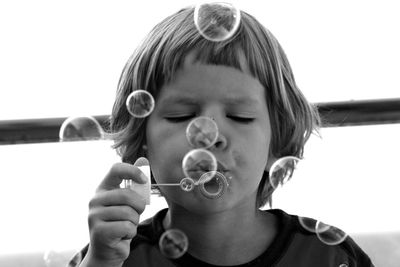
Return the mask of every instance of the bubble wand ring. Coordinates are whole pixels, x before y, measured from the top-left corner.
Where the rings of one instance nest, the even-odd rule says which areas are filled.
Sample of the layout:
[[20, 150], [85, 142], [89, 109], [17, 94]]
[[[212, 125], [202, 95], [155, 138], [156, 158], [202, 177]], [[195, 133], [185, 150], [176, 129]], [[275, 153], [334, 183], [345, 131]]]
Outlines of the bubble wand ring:
[[[211, 172], [206, 172], [200, 177], [199, 181], [195, 182], [192, 178], [186, 177], [181, 180], [180, 183], [167, 183], [153, 184], [153, 186], [179, 186], [183, 191], [188, 192], [193, 191], [194, 187], [198, 186], [201, 193], [206, 197], [210, 199], [220, 198], [226, 191], [229, 185], [227, 178], [220, 172], [213, 171]], [[213, 181], [216, 182], [218, 186], [217, 192], [211, 192], [206, 188], [206, 184]]]

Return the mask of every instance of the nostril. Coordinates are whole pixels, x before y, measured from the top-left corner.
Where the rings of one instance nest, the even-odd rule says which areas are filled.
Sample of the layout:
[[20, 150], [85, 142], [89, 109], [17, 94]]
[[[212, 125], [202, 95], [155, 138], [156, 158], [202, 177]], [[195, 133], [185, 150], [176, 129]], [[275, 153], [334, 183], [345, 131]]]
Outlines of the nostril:
[[224, 136], [220, 134], [219, 134], [217, 139], [214, 145], [214, 147], [220, 149], [224, 148], [227, 144], [227, 140], [226, 140], [225, 136]]
[[216, 141], [215, 143], [215, 147], [218, 148], [221, 146], [221, 142], [220, 141]]

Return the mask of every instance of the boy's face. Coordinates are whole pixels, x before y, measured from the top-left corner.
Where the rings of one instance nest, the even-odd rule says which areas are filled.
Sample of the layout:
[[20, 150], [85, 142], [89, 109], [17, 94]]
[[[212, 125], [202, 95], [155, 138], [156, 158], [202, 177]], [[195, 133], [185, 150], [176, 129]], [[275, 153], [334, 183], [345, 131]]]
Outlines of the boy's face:
[[268, 111], [265, 96], [265, 90], [258, 80], [250, 75], [233, 68], [219, 65], [206, 65], [199, 63], [192, 63], [189, 57], [170, 83], [163, 86], [156, 101], [156, 106], [147, 123], [146, 136], [150, 166], [157, 183], [179, 183], [181, 179], [185, 177], [182, 168], [182, 160], [186, 153], [192, 149], [186, 138], [186, 128], [190, 121], [199, 116], [206, 116], [214, 119], [219, 129], [219, 137], [215, 145], [208, 149], [215, 155], [220, 168], [225, 170], [224, 175], [231, 178], [226, 193], [217, 199], [207, 199], [200, 192], [197, 187], [192, 192], [184, 192], [178, 187], [161, 187], [161, 191], [170, 205], [182, 206], [193, 211], [203, 212], [212, 210], [218, 211], [240, 205], [254, 208], [259, 183], [266, 166], [270, 164], [268, 160], [271, 131]]

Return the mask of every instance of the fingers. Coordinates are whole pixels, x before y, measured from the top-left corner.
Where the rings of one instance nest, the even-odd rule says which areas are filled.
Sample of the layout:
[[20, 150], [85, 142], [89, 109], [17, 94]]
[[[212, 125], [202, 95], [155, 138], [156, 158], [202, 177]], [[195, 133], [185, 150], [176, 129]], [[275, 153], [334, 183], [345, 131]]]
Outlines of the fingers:
[[92, 242], [97, 243], [106, 244], [111, 247], [115, 244], [123, 240], [131, 239], [136, 236], [137, 230], [137, 226], [129, 221], [114, 221], [110, 222], [101, 222], [97, 223], [95, 228], [92, 228], [91, 234], [93, 239]]
[[[106, 264], [112, 262], [114, 266], [116, 261], [123, 262], [129, 255], [131, 239], [136, 235], [141, 213], [145, 210], [146, 200], [137, 192], [128, 188], [120, 188], [120, 185], [123, 180], [131, 180], [138, 185], [142, 185], [149, 181], [147, 178], [137, 166], [125, 163], [117, 163], [112, 166], [110, 170], [98, 187], [95, 195], [89, 203], [89, 214], [88, 219], [90, 235], [90, 244], [89, 249], [91, 252], [88, 261], [99, 262], [103, 262], [102, 266], [111, 266]], [[136, 162], [136, 165], [148, 165], [147, 159], [141, 159]]]
[[111, 190], [114, 189], [119, 188], [119, 186], [124, 179], [130, 179], [139, 184], [143, 184], [147, 182], [147, 178], [140, 169], [136, 166], [126, 163], [115, 163], [111, 168], [109, 172], [105, 177], [98, 187], [97, 191]]
[[136, 229], [140, 219], [140, 214], [145, 210], [145, 201], [137, 194], [128, 189], [115, 189], [110, 191], [105, 191], [97, 193], [93, 199], [89, 203], [89, 213], [88, 220], [91, 237], [93, 244], [99, 244], [108, 245], [119, 242], [119, 240], [123, 240], [132, 239], [136, 234]]
[[98, 205], [100, 206], [91, 206], [89, 216], [98, 218], [99, 219], [105, 221], [113, 221], [126, 220], [130, 221], [135, 224], [138, 224], [139, 222], [140, 211], [138, 211], [130, 206], [126, 205], [110, 206], [102, 206]]
[[141, 196], [135, 192], [129, 189], [114, 189], [114, 190], [98, 192], [95, 196], [89, 203], [89, 210], [94, 209], [97, 207], [121, 206], [127, 206], [131, 208], [140, 215], [144, 211], [146, 203], [145, 199]]

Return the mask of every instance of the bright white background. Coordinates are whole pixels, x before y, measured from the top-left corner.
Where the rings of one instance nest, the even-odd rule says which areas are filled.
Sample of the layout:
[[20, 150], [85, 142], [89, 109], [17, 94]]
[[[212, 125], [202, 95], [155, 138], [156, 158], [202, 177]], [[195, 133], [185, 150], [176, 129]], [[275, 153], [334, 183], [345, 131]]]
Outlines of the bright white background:
[[[67, 116], [75, 114], [88, 113], [93, 115], [110, 113], [115, 90], [122, 67], [138, 43], [156, 22], [182, 7], [189, 5], [192, 1], [74, 0], [67, 1], [53, 0], [15, 0], [0, 2], [0, 30], [1, 34], [0, 51], [0, 119]], [[400, 48], [398, 5], [396, 0], [372, 1], [368, 0], [310, 1], [283, 0], [277, 1], [260, 0], [256, 1], [234, 1], [238, 6], [254, 15], [275, 34], [288, 54], [299, 85], [311, 102], [358, 99], [399, 97], [398, 61], [400, 63]]]
[[[156, 22], [191, 2], [185, 1], [77, 1], [14, 0], [0, 2], [0, 120], [10, 119], [109, 114], [119, 76], [123, 66], [137, 44]], [[292, 0], [264, 1], [232, 1], [245, 10], [254, 15], [277, 36], [289, 57], [298, 83], [310, 101], [317, 102], [400, 97], [398, 73], [400, 58], [399, 18], [397, 1], [300, 1]], [[87, 204], [97, 185], [113, 162], [119, 161], [108, 142], [65, 143], [0, 146], [1, 173], [0, 178], [0, 253], [26, 252], [36, 250], [81, 248], [88, 240], [87, 222]], [[292, 181], [274, 197], [275, 206], [297, 214], [321, 218], [352, 233], [400, 231], [400, 219], [396, 212], [400, 203], [398, 163], [400, 124], [388, 125], [322, 129], [322, 139], [313, 137], [306, 149], [306, 157]], [[160, 208], [156, 198], [145, 217]]]

